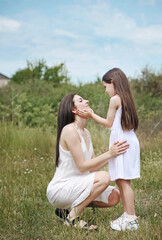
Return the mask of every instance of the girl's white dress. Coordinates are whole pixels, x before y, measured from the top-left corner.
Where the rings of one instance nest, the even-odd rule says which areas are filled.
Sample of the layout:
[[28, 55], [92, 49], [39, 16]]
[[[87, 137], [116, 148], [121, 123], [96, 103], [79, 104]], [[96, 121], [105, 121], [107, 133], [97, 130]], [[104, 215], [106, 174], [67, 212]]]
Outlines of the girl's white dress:
[[[82, 173], [78, 170], [71, 154], [69, 151], [65, 151], [60, 144], [59, 149], [59, 165], [56, 169], [56, 171], [53, 178], [49, 184], [47, 188], [47, 197], [50, 203], [55, 207], [66, 209], [68, 208], [72, 208], [76, 206], [82, 202], [89, 196], [93, 186], [94, 180], [95, 172], [89, 173], [91, 172]], [[89, 137], [90, 144], [89, 151], [84, 140], [78, 129], [76, 129], [81, 137], [81, 146], [84, 154], [85, 160], [91, 159], [93, 152], [93, 148], [92, 144], [91, 139], [87, 130], [85, 130]], [[94, 201], [100, 201], [108, 204], [108, 198], [114, 188], [113, 186], [109, 186], [104, 192], [97, 197]]]
[[111, 147], [114, 142], [117, 141], [121, 141], [126, 140], [129, 145], [129, 147], [124, 154], [120, 155], [115, 158], [110, 160], [109, 163], [109, 172], [111, 181], [113, 181], [117, 179], [125, 179], [129, 180], [130, 179], [139, 178], [140, 176], [140, 148], [138, 139], [133, 129], [129, 131], [123, 131], [121, 125], [121, 118], [122, 108], [119, 108], [116, 112], [112, 127], [111, 128], [110, 140], [109, 147]]

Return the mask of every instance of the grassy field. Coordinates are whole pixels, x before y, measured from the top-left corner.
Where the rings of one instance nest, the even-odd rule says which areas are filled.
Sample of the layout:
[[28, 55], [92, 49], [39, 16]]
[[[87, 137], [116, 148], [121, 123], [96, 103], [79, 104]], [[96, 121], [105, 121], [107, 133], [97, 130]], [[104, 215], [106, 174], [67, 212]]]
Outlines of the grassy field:
[[[98, 226], [98, 231], [94, 232], [68, 228], [64, 226], [62, 222], [54, 215], [54, 209], [49, 203], [46, 197], [46, 188], [54, 173], [55, 167], [55, 141], [56, 131], [52, 132], [48, 129], [22, 127], [20, 128], [10, 125], [0, 124], [0, 207], [0, 240], [46, 240], [61, 239], [72, 240], [76, 239], [92, 240], [117, 239], [121, 240], [130, 239], [142, 240], [155, 239], [162, 239], [162, 224], [161, 220], [162, 194], [162, 173], [161, 169], [162, 159], [162, 153], [161, 149], [162, 143], [162, 133], [155, 136], [148, 136], [144, 133], [138, 135], [141, 146], [141, 178], [133, 181], [133, 185], [135, 194], [135, 200], [136, 214], [140, 217], [139, 221], [141, 227], [136, 231], [117, 232], [110, 229], [109, 223], [111, 219], [115, 219], [123, 213], [121, 202], [117, 207], [106, 209], [95, 209], [95, 212], [90, 208], [85, 209], [82, 215], [83, 219], [95, 222]], [[91, 132], [96, 155], [101, 153], [107, 150], [108, 142], [108, 136], [109, 132], [102, 127], [93, 123], [88, 125], [88, 128]]]

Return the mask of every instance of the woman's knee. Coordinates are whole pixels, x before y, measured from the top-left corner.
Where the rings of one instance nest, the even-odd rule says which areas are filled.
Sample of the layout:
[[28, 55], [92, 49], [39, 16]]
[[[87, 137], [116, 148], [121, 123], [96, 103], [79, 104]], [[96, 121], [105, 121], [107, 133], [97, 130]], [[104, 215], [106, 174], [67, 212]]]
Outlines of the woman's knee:
[[108, 201], [108, 205], [111, 206], [116, 206], [120, 201], [120, 194], [119, 190], [115, 189], [113, 189], [112, 192], [109, 197]]
[[101, 185], [104, 185], [109, 186], [110, 184], [110, 177], [108, 173], [109, 172], [103, 171], [98, 171], [100, 172], [96, 172], [95, 179], [95, 181], [100, 182]]

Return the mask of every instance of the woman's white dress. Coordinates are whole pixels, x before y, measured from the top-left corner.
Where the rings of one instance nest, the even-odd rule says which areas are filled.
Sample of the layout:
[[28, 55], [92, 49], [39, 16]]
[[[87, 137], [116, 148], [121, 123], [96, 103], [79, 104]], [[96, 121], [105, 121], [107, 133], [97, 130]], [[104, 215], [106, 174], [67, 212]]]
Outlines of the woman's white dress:
[[[72, 208], [76, 206], [82, 202], [89, 196], [93, 186], [94, 180], [95, 172], [89, 173], [91, 172], [82, 173], [78, 170], [71, 154], [69, 151], [65, 151], [60, 144], [59, 149], [59, 165], [56, 169], [56, 171], [53, 178], [49, 184], [47, 188], [47, 197], [50, 203], [55, 207], [66, 209], [68, 208]], [[78, 129], [76, 129], [80, 135], [81, 141], [81, 146], [84, 154], [85, 160], [91, 159], [93, 152], [93, 148], [91, 140], [88, 132], [85, 128], [85, 130], [89, 137], [90, 145], [89, 150], [88, 150], [85, 142]], [[114, 188], [113, 186], [109, 186], [104, 192], [97, 197], [94, 201], [100, 201], [108, 204], [108, 198]]]
[[111, 159], [109, 162], [109, 172], [111, 181], [113, 181], [117, 179], [125, 179], [129, 180], [130, 179], [139, 178], [140, 176], [140, 148], [138, 139], [133, 129], [129, 131], [123, 131], [121, 125], [121, 118], [122, 108], [119, 108], [116, 112], [112, 127], [111, 128], [110, 140], [109, 147], [111, 147], [114, 142], [117, 141], [121, 141], [126, 140], [129, 145], [129, 147], [124, 154], [120, 155], [115, 158]]

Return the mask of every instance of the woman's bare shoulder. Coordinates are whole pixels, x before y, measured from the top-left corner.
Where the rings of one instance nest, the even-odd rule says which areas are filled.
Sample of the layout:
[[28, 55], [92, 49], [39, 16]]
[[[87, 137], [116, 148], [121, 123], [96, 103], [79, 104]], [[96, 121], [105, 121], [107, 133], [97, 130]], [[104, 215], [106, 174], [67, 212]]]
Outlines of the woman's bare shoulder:
[[62, 130], [62, 134], [71, 134], [75, 133], [76, 129], [75, 131], [73, 123], [69, 123], [71, 124], [67, 124]]
[[67, 124], [62, 130], [62, 133], [61, 134], [63, 138], [67, 140], [72, 138], [75, 139], [79, 138], [79, 135], [75, 128], [73, 123], [69, 123], [71, 124]]
[[61, 139], [65, 141], [66, 142], [70, 142], [68, 141], [72, 142], [75, 141], [76, 143], [79, 139], [80, 140], [79, 134], [77, 132], [73, 124], [69, 124], [65, 126], [62, 130], [61, 135]]

